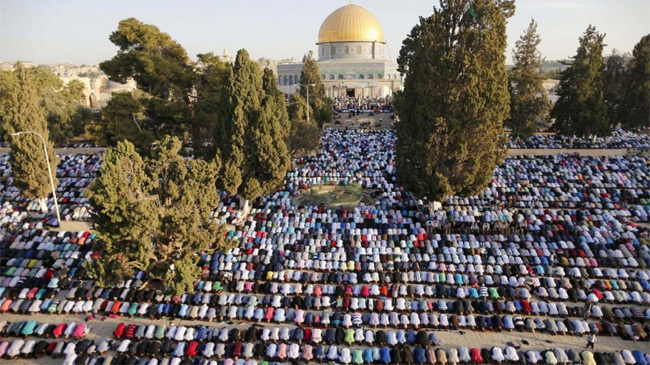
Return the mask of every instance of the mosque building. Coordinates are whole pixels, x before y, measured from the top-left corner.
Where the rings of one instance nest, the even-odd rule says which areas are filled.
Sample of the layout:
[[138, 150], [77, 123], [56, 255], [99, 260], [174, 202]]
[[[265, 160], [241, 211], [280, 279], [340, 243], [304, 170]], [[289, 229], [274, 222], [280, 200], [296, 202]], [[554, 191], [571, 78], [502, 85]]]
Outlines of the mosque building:
[[[318, 55], [317, 62], [327, 96], [332, 97], [352, 96], [357, 98], [372, 97], [386, 97], [401, 89], [402, 83], [401, 77], [397, 69], [397, 64], [385, 58], [385, 54], [387, 50], [382, 25], [367, 9], [351, 3], [337, 9], [328, 16], [321, 25], [318, 36]], [[295, 94], [298, 90], [303, 63], [286, 63], [277, 65], [277, 71], [279, 88], [287, 95]]]

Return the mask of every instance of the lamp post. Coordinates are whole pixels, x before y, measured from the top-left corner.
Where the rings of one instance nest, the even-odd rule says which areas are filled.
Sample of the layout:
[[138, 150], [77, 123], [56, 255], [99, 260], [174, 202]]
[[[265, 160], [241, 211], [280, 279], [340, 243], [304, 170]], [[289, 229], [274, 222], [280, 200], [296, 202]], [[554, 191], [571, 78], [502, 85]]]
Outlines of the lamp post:
[[310, 87], [314, 87], [317, 85], [315, 84], [308, 84], [304, 85], [300, 85], [302, 86], [306, 86], [306, 97], [308, 109], [307, 112], [307, 122], [310, 122], [310, 114], [309, 93], [309, 89]]
[[46, 141], [42, 135], [34, 131], [22, 131], [9, 134], [12, 136], [18, 136], [26, 134], [32, 134], [36, 135], [40, 138], [42, 142], [48, 171], [53, 197], [55, 208], [56, 215], [59, 228], [61, 225], [61, 221], [58, 203], [56, 195], [54, 181], [51, 169], [50, 162], [48, 154]]

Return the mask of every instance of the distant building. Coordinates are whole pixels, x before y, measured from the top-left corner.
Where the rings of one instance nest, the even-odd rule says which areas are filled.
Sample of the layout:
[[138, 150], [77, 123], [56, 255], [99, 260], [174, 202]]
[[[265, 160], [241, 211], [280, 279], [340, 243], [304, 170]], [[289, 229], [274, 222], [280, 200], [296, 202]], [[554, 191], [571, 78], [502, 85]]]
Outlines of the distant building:
[[[100, 109], [104, 107], [111, 98], [114, 93], [125, 92], [132, 92], [137, 86], [134, 80], [129, 80], [126, 84], [122, 84], [110, 81], [97, 65], [76, 65], [67, 63], [65, 64], [57, 64], [43, 65], [51, 70], [66, 84], [73, 80], [77, 80], [84, 84], [84, 100], [83, 105], [92, 109]], [[11, 71], [15, 69], [16, 62], [4, 62], [0, 64], [0, 69], [7, 71]], [[38, 65], [30, 61], [21, 61], [24, 67], [28, 68], [38, 66]], [[223, 57], [228, 57], [225, 49]]]
[[74, 76], [64, 77], [60, 77], [66, 84], [73, 80], [78, 80], [84, 84], [84, 101], [83, 105], [92, 109], [100, 109], [106, 106], [106, 105], [115, 93], [127, 92], [128, 93], [133, 92], [137, 87], [137, 86], [134, 80], [129, 80], [126, 84], [122, 84], [108, 80], [108, 76], [103, 74], [93, 77], [83, 76], [85, 77]]
[[[318, 38], [318, 65], [327, 95], [331, 97], [350, 96], [359, 98], [368, 97], [385, 97], [401, 89], [402, 81], [397, 68], [397, 64], [384, 58], [385, 41], [382, 27], [378, 20], [367, 10], [351, 3], [336, 10], [325, 19], [320, 28]], [[298, 89], [303, 63], [278, 63], [277, 68], [278, 82], [280, 89], [286, 94], [294, 94]]]

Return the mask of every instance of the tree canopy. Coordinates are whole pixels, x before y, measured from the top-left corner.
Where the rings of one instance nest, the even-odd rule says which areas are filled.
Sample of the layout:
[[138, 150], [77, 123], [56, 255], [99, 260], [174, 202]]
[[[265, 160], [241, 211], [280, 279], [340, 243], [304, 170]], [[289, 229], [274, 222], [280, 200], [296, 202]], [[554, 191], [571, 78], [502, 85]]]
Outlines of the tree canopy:
[[396, 155], [399, 182], [414, 194], [434, 200], [442, 200], [451, 194], [472, 195], [480, 192], [486, 187], [496, 166], [505, 156], [505, 134], [503, 123], [509, 112], [509, 96], [505, 62], [506, 35], [505, 31], [507, 19], [514, 13], [514, 2], [502, 0], [443, 0], [430, 17], [422, 17], [404, 41], [398, 59], [398, 70], [405, 76], [404, 90], [396, 96], [395, 105], [401, 121], [396, 126], [399, 139]]
[[621, 105], [625, 96], [627, 88], [627, 74], [626, 63], [624, 57], [614, 49], [611, 54], [605, 58], [605, 64], [603, 76], [605, 88], [604, 93], [604, 99], [607, 109], [608, 123], [612, 126], [618, 125], [620, 119]]
[[120, 21], [117, 30], [110, 35], [109, 40], [118, 47], [118, 53], [111, 59], [100, 63], [100, 67], [112, 81], [126, 83], [130, 78], [136, 81], [138, 89], [145, 93], [147, 97], [136, 97], [137, 101], [143, 105], [142, 113], [145, 120], [141, 121], [141, 127], [145, 133], [134, 134], [132, 139], [143, 139], [135, 145], [143, 152], [148, 152], [140, 148], [148, 142], [147, 138], [151, 136], [155, 139], [160, 139], [167, 134], [184, 138], [188, 137], [194, 116], [195, 86], [198, 77], [183, 47], [156, 26], [143, 23], [133, 17]]
[[537, 24], [532, 18], [529, 26], [523, 35], [516, 41], [513, 53], [514, 67], [510, 70], [509, 77], [510, 99], [510, 116], [504, 123], [511, 129], [513, 135], [527, 138], [533, 133], [538, 122], [546, 120], [551, 107], [542, 85], [544, 78], [542, 71], [543, 58], [537, 48], [542, 41], [537, 31]]
[[[332, 108], [333, 104], [332, 100], [326, 96], [325, 89], [320, 76], [318, 65], [311, 52], [309, 53], [303, 57], [303, 69], [302, 69], [299, 83], [300, 87], [296, 97], [300, 96], [303, 100], [307, 100], [307, 93], [309, 93], [309, 107], [306, 112], [310, 113], [309, 116], [310, 121], [315, 121], [320, 128], [325, 123], [331, 122], [333, 112]], [[304, 119], [296, 113], [303, 113], [304, 111], [294, 108], [290, 108], [291, 113], [290, 119]], [[297, 104], [301, 100], [294, 100], [291, 104]]]
[[[101, 63], [100, 67], [108, 76], [110, 80], [123, 83], [130, 79], [136, 80], [138, 89], [144, 94], [135, 98], [142, 106], [142, 119], [138, 119], [142, 129], [130, 139], [141, 152], [148, 152], [141, 147], [150, 143], [149, 138], [159, 139], [166, 135], [174, 135], [184, 139], [192, 138], [195, 156], [207, 156], [215, 154], [210, 142], [213, 135], [222, 91], [227, 75], [225, 63], [212, 53], [198, 54], [198, 61], [192, 63], [183, 47], [156, 26], [143, 23], [132, 17], [121, 21], [117, 29], [109, 38], [118, 48], [117, 54], [110, 60]], [[90, 132], [109, 131], [96, 125], [90, 128]], [[108, 138], [109, 143], [118, 141]]]
[[641, 40], [636, 44], [632, 53], [633, 59], [628, 63], [627, 82], [627, 90], [620, 109], [620, 121], [624, 127], [631, 128], [636, 128], [642, 126], [650, 126], [650, 33], [641, 38]]
[[277, 83], [270, 70], [262, 72], [245, 50], [239, 50], [234, 65], [229, 65], [218, 114], [214, 137], [215, 157], [221, 164], [218, 186], [232, 194], [240, 194], [247, 199], [254, 199], [265, 193], [270, 192], [281, 183], [290, 165], [289, 154], [285, 143], [285, 139], [289, 130], [289, 124], [283, 95], [277, 88]]
[[115, 146], [120, 142], [126, 140], [134, 144], [139, 151], [147, 151], [150, 145], [155, 139], [154, 133], [148, 124], [149, 120], [144, 118], [144, 108], [137, 94], [125, 93], [116, 93], [108, 102], [101, 112], [101, 116], [99, 120], [93, 122], [86, 126], [86, 138], [94, 143], [98, 145]]
[[190, 291], [193, 287], [193, 281], [200, 273], [197, 252], [207, 252], [213, 249], [220, 250], [228, 248], [223, 240], [223, 232], [216, 221], [210, 219], [210, 214], [219, 198], [215, 188], [216, 174], [213, 164], [200, 160], [184, 160], [180, 154], [181, 142], [176, 138], [166, 137], [153, 148], [151, 158], [144, 159], [137, 153], [132, 143], [125, 141], [107, 151], [100, 174], [89, 187], [89, 199], [92, 209], [93, 228], [98, 234], [100, 259], [87, 262], [86, 266], [90, 275], [102, 286], [113, 285], [131, 277], [139, 271], [145, 272], [149, 278], [161, 280], [169, 291], [176, 295]]
[[214, 135], [214, 129], [217, 122], [217, 112], [222, 98], [223, 86], [226, 82], [227, 72], [227, 65], [217, 56], [212, 53], [198, 55], [199, 62], [196, 67], [197, 76], [196, 89], [195, 112], [195, 117], [192, 122], [191, 131], [193, 142], [194, 154], [197, 156], [207, 156], [211, 154], [214, 149], [212, 145], [212, 139]]
[[291, 120], [291, 127], [287, 142], [291, 156], [296, 157], [308, 155], [318, 149], [321, 133], [316, 124], [312, 122], [308, 122], [300, 119]]
[[[24, 69], [31, 79], [37, 95], [37, 101], [47, 122], [47, 126], [51, 139], [56, 143], [65, 143], [71, 138], [78, 136], [84, 132], [84, 128], [94, 117], [88, 108], [82, 106], [84, 86], [79, 80], [72, 80], [66, 84], [48, 68], [44, 66], [38, 66]], [[3, 104], [3, 99], [11, 93], [13, 88], [17, 88], [17, 70], [15, 71], [0, 71], [2, 83], [4, 92], [0, 93], [0, 104]]]
[[131, 77], [135, 80], [139, 88], [151, 95], [166, 100], [187, 100], [192, 84], [192, 78], [188, 77], [189, 59], [184, 48], [167, 34], [160, 31], [158, 27], [143, 23], [134, 18], [129, 18], [119, 22], [118, 29], [110, 35], [109, 40], [119, 48], [117, 55], [110, 60], [100, 63], [100, 67], [108, 76], [110, 80], [125, 84]]
[[[19, 62], [15, 73], [16, 79], [9, 91], [3, 98], [2, 104], [3, 118], [3, 132], [7, 135], [17, 132], [36, 132], [43, 136], [46, 143], [52, 171], [56, 171], [57, 161], [52, 144], [49, 140], [49, 135], [43, 109], [39, 102], [38, 94], [31, 75]], [[22, 195], [28, 198], [41, 200], [41, 208], [45, 210], [44, 200], [51, 192], [49, 176], [42, 140], [35, 134], [24, 134], [17, 136], [9, 137], [11, 144], [10, 161], [14, 178], [14, 185], [21, 191]]]
[[611, 133], [611, 124], [605, 101], [605, 85], [604, 74], [605, 66], [603, 52], [605, 35], [597, 32], [596, 28], [590, 25], [579, 40], [579, 45], [571, 65], [563, 71], [561, 80], [558, 86], [558, 100], [553, 108], [551, 115], [555, 120], [554, 129], [565, 135], [587, 136], [592, 135], [606, 135]]

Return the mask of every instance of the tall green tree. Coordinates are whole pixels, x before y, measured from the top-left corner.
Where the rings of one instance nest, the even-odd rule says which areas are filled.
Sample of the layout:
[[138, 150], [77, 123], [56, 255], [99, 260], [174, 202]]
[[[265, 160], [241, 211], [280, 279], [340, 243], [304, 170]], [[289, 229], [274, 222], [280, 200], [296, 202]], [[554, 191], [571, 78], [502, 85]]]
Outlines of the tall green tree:
[[289, 166], [288, 150], [285, 143], [285, 139], [289, 130], [289, 124], [284, 99], [270, 71], [262, 72], [245, 50], [239, 50], [234, 65], [228, 65], [228, 73], [215, 130], [215, 156], [222, 166], [218, 182], [219, 187], [233, 194], [239, 194], [250, 200], [269, 192], [280, 184]]
[[624, 57], [614, 49], [611, 54], [606, 57], [605, 61], [604, 76], [603, 74], [605, 88], [604, 93], [604, 98], [607, 109], [607, 113], [610, 125], [614, 126], [619, 123], [619, 116], [621, 109], [621, 104], [625, 96], [627, 88], [627, 74], [626, 63]]
[[296, 119], [291, 121], [291, 129], [286, 143], [292, 157], [298, 157], [310, 154], [318, 149], [321, 133], [316, 124], [312, 122], [308, 122], [301, 119]]
[[289, 134], [286, 142], [290, 152], [291, 156], [295, 157], [307, 155], [317, 150], [319, 146], [320, 137], [321, 133], [316, 122], [311, 120], [307, 123], [307, 112], [311, 109], [300, 93], [294, 93], [291, 97], [288, 109], [291, 117], [291, 124]]
[[[56, 171], [57, 160], [52, 145], [49, 141], [49, 135], [46, 120], [42, 108], [39, 104], [38, 93], [28, 72], [19, 62], [16, 71], [16, 86], [3, 100], [3, 131], [5, 135], [17, 132], [36, 132], [43, 136], [46, 143], [52, 171]], [[14, 184], [26, 198], [39, 200], [42, 211], [47, 212], [46, 199], [51, 192], [48, 168], [42, 140], [36, 135], [32, 134], [22, 134], [24, 135], [10, 137], [11, 146], [10, 161], [14, 178]]]
[[650, 126], [650, 34], [643, 36], [635, 46], [632, 55], [633, 57], [628, 64], [628, 73], [627, 82], [628, 88], [620, 109], [620, 120], [623, 126], [627, 128], [636, 128], [642, 126]]
[[505, 63], [506, 31], [507, 20], [514, 12], [514, 2], [503, 0], [442, 0], [431, 16], [422, 18], [404, 41], [398, 59], [398, 69], [405, 77], [404, 90], [396, 96], [395, 105], [401, 121], [396, 126], [399, 139], [396, 154], [399, 182], [416, 195], [441, 201], [451, 194], [468, 195], [477, 194], [486, 187], [496, 166], [505, 156], [505, 134], [503, 123], [509, 112], [509, 94]]
[[138, 89], [148, 94], [149, 98], [140, 100], [145, 107], [144, 113], [147, 118], [146, 129], [159, 139], [166, 135], [174, 135], [184, 138], [188, 136], [194, 112], [195, 85], [197, 76], [184, 48], [156, 26], [143, 23], [133, 17], [120, 21], [117, 30], [110, 35], [109, 40], [120, 49], [112, 59], [100, 63], [100, 67], [112, 81], [126, 83], [130, 78], [136, 81]]
[[100, 259], [87, 262], [86, 266], [90, 275], [102, 286], [113, 285], [134, 275], [139, 271], [144, 271], [150, 278], [162, 281], [170, 292], [176, 295], [193, 290], [193, 282], [202, 270], [197, 265], [199, 258], [197, 253], [230, 248], [223, 240], [223, 232], [216, 221], [209, 218], [218, 196], [215, 186], [216, 176], [213, 164], [200, 160], [185, 161], [179, 153], [182, 146], [177, 138], [166, 137], [153, 149], [151, 158], [143, 159], [129, 141], [119, 142], [116, 148], [112, 148], [107, 152], [100, 174], [89, 187], [93, 227], [98, 234]]
[[131, 93], [118, 93], [113, 96], [102, 110], [100, 119], [92, 122], [86, 126], [86, 138], [96, 144], [106, 146], [117, 146], [118, 143], [125, 140], [129, 141], [135, 145], [137, 150], [146, 152], [149, 148], [150, 144], [155, 140], [155, 136], [152, 130], [148, 126], [148, 121], [144, 115], [144, 107], [140, 101]]
[[[317, 62], [313, 57], [312, 51], [303, 57], [303, 69], [302, 69], [299, 83], [300, 87], [299, 94], [305, 101], [309, 92], [309, 105], [310, 121], [314, 120], [320, 128], [325, 123], [330, 122], [333, 114], [333, 103], [331, 99], [326, 96], [324, 84], [322, 82]], [[290, 119], [301, 119], [296, 115], [290, 115]]]
[[[288, 112], [291, 120], [302, 120], [307, 121], [307, 116], [311, 109], [307, 103], [305, 97], [304, 99], [300, 93], [296, 93], [291, 96], [289, 102], [288, 108]], [[316, 122], [314, 121], [314, 125], [316, 126]]]
[[[77, 124], [89, 123], [90, 119], [82, 106], [84, 86], [79, 80], [72, 80], [67, 85], [46, 66], [38, 66], [25, 69], [32, 81], [32, 84], [37, 93], [38, 103], [42, 108], [50, 135], [50, 139], [56, 143], [63, 143], [83, 132], [83, 128]], [[0, 102], [11, 93], [9, 88], [15, 88], [17, 84], [17, 71], [3, 71], [3, 87], [6, 91], [0, 93]]]
[[191, 131], [193, 142], [193, 147], [195, 155], [200, 156], [208, 156], [213, 149], [210, 145], [214, 134], [214, 129], [217, 123], [217, 116], [223, 89], [228, 74], [226, 63], [212, 53], [198, 55], [198, 62], [195, 67], [198, 78], [196, 85], [195, 117], [192, 122]]
[[510, 104], [510, 117], [505, 121], [505, 125], [512, 129], [512, 134], [524, 138], [529, 137], [534, 131], [539, 122], [546, 120], [550, 109], [550, 103], [543, 88], [544, 75], [542, 71], [543, 57], [537, 48], [542, 41], [537, 31], [537, 24], [532, 18], [530, 24], [520, 39], [516, 41], [513, 53], [514, 67], [509, 72]]
[[0, 70], [0, 134], [2, 134], [2, 140], [5, 140], [4, 132], [5, 128], [4, 126], [7, 114], [9, 116], [9, 109], [11, 106], [11, 95], [17, 92], [18, 88], [18, 81], [16, 76], [14, 72], [10, 71]]
[[121, 83], [126, 83], [131, 77], [135, 80], [139, 88], [151, 95], [166, 100], [188, 100], [192, 84], [192, 78], [188, 73], [190, 66], [189, 58], [184, 48], [167, 34], [163, 32], [156, 26], [143, 23], [133, 17], [119, 21], [118, 29], [110, 35], [109, 40], [119, 48], [117, 55], [111, 59], [100, 63], [100, 67], [110, 80]]
[[605, 35], [597, 32], [596, 28], [590, 25], [579, 40], [579, 47], [571, 65], [563, 71], [561, 80], [558, 86], [558, 94], [559, 98], [552, 111], [551, 115], [555, 120], [554, 129], [565, 135], [589, 136], [604, 135], [611, 133], [611, 125], [605, 102], [605, 85], [604, 74], [605, 66], [603, 52]]

